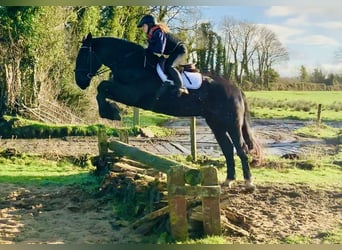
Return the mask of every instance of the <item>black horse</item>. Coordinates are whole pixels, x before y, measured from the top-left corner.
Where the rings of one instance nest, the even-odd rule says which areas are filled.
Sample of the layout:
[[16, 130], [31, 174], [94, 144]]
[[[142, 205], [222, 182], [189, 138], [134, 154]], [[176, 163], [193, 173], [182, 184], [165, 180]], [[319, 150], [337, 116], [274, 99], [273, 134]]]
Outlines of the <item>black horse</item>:
[[246, 188], [254, 189], [249, 166], [248, 151], [259, 147], [253, 136], [249, 123], [247, 105], [243, 94], [237, 86], [221, 78], [204, 78], [201, 88], [194, 90], [189, 90], [189, 95], [178, 97], [172, 89], [157, 100], [155, 96], [162, 83], [156, 72], [152, 72], [146, 61], [145, 49], [141, 46], [125, 40], [107, 37], [92, 38], [90, 32], [87, 37], [83, 39], [76, 61], [75, 77], [77, 85], [82, 89], [86, 89], [90, 84], [92, 77], [98, 74], [102, 65], [109, 67], [113, 75], [113, 79], [102, 81], [97, 88], [98, 92], [97, 97], [100, 116], [112, 120], [121, 119], [116, 105], [106, 99], [110, 99], [124, 104], [174, 116], [203, 116], [210, 127], [224, 154], [227, 166], [227, 176], [226, 185], [231, 186], [235, 179], [234, 146], [241, 161]]

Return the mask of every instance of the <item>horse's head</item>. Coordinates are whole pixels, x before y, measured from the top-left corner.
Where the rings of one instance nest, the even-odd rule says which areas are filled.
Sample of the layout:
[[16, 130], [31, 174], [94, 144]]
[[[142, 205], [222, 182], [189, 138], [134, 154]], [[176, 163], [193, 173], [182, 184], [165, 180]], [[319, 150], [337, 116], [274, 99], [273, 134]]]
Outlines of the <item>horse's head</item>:
[[101, 67], [102, 63], [99, 59], [99, 58], [96, 54], [93, 48], [92, 36], [90, 32], [82, 41], [82, 45], [78, 53], [77, 60], [76, 58], [75, 79], [77, 84], [81, 89], [85, 89], [88, 87], [93, 76], [95, 76], [97, 71]]

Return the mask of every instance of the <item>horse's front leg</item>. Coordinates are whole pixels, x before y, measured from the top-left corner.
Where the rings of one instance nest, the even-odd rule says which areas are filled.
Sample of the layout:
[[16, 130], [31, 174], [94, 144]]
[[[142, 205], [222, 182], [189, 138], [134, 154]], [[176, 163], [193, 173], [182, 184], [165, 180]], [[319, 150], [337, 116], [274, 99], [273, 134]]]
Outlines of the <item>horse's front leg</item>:
[[105, 118], [112, 120], [121, 120], [120, 111], [119, 107], [113, 102], [108, 101], [105, 99], [109, 98], [112, 99], [110, 93], [109, 88], [112, 86], [109, 86], [113, 83], [109, 81], [102, 81], [99, 85], [97, 89], [98, 93], [96, 97], [98, 103], [99, 113], [100, 117]]
[[233, 145], [231, 141], [226, 132], [225, 128], [217, 123], [216, 122], [219, 118], [216, 117], [215, 119], [210, 119], [206, 118], [207, 123], [211, 129], [223, 153], [226, 160], [227, 170], [227, 176], [225, 182], [223, 183], [224, 185], [229, 187], [230, 189], [235, 183], [236, 175], [235, 171], [234, 150]]

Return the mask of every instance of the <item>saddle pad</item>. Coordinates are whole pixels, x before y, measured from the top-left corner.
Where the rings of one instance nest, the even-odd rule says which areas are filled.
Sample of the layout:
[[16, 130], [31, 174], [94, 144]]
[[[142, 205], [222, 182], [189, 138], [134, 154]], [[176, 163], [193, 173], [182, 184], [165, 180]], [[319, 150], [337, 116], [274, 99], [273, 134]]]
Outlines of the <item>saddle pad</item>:
[[184, 86], [185, 87], [188, 89], [197, 89], [201, 87], [202, 81], [202, 76], [200, 73], [196, 72], [182, 72], [181, 74]]

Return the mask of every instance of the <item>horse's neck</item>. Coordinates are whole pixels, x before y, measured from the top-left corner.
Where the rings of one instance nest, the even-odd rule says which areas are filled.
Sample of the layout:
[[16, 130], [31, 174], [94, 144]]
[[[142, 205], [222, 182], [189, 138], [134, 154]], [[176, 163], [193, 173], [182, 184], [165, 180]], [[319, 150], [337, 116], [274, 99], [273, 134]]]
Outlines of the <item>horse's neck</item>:
[[139, 61], [142, 66], [143, 62], [143, 48], [140, 46], [123, 40], [112, 38], [103, 38], [97, 40], [96, 48], [100, 54], [103, 62], [106, 66], [111, 67], [115, 66], [116, 67], [132, 67], [139, 66]]

